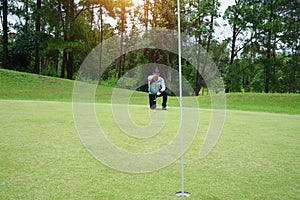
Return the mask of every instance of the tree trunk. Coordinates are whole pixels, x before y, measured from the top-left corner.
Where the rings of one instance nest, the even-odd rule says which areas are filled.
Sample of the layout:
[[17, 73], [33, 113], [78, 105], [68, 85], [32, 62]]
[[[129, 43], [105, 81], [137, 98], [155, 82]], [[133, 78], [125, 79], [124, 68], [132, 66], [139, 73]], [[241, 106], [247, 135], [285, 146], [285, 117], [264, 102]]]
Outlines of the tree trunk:
[[[64, 5], [62, 3], [60, 0], [58, 0], [58, 9], [60, 14], [60, 18], [63, 32], [63, 36], [64, 42], [67, 42], [68, 40], [68, 34], [67, 36], [68, 30], [67, 32], [69, 25], [69, 21], [68, 17], [69, 15], [68, 13], [69, 9], [69, 5], [66, 1]], [[61, 72], [60, 76], [61, 78], [65, 78], [65, 74], [67, 63], [67, 53], [66, 49], [63, 49], [62, 61]], [[62, 8], [64, 8], [66, 11], [66, 15], [68, 16], [65, 16], [64, 17]]]
[[269, 65], [270, 61], [269, 63], [270, 59], [268, 58], [267, 58], [268, 60], [265, 66], [264, 73], [265, 71], [265, 93], [269, 93], [269, 89], [270, 77], [270, 67]]
[[55, 51], [55, 55], [53, 59], [55, 60], [53, 60], [54, 64], [53, 62], [55, 74], [56, 77], [58, 75], [58, 71], [59, 59], [59, 51]]
[[237, 30], [236, 23], [234, 23], [233, 27], [232, 42], [231, 49], [230, 64], [231, 66], [234, 62], [235, 54], [236, 42], [237, 36], [237, 32], [236, 34]]
[[[73, 30], [77, 27], [74, 27], [75, 13], [75, 9], [74, 0], [71, 0], [70, 3], [70, 34], [70, 41], [73, 42], [74, 42], [74, 35]], [[67, 68], [68, 72], [67, 77], [68, 79], [72, 79], [73, 77], [74, 65], [73, 67], [74, 55], [74, 51], [72, 48], [71, 52], [69, 52], [68, 60], [68, 64]]]
[[39, 74], [40, 72], [40, 60], [39, 51], [37, 48], [35, 51], [35, 62], [34, 73]]
[[29, 31], [28, 23], [29, 19], [29, 0], [25, 0], [25, 26], [24, 33], [28, 33]]
[[116, 73], [115, 77], [119, 78], [123, 75], [124, 71], [123, 54], [123, 49], [124, 33], [125, 19], [125, 11], [126, 13], [124, 2], [122, 2], [121, 7], [121, 22], [120, 39], [120, 46], [119, 52], [120, 52], [118, 60], [116, 66]]
[[[207, 61], [209, 54], [210, 48], [212, 37], [213, 28], [214, 20], [214, 16], [215, 18], [213, 11], [212, 11], [210, 20], [209, 35], [207, 43], [206, 51], [205, 55], [204, 62], [202, 70], [202, 76], [203, 76], [204, 76], [206, 68]], [[204, 80], [203, 77], [201, 79], [201, 86], [205, 85], [204, 84]], [[204, 95], [204, 90], [202, 90], [202, 95]], [[213, 0], [213, 5], [215, 5], [215, 1]]]
[[7, 19], [8, 13], [8, 4], [7, 0], [3, 0], [3, 25], [2, 23], [3, 31], [3, 45], [2, 62], [2, 68], [8, 68], [8, 23]]
[[[267, 54], [267, 63], [266, 61], [264, 69], [265, 75], [265, 93], [269, 93], [270, 89], [269, 87], [270, 83], [270, 73], [271, 57], [271, 50], [269, 45], [268, 45]], [[269, 44], [271, 43], [269, 43], [271, 40], [271, 31], [269, 31], [268, 36], [268, 41], [269, 39], [268, 44]]]
[[196, 96], [198, 96], [201, 89], [201, 84], [200, 80], [201, 76], [199, 72], [200, 68], [201, 58], [201, 48], [202, 50], [200, 43], [201, 45], [201, 39], [199, 35], [198, 47], [199, 45], [197, 59], [197, 63], [196, 68], [194, 72], [194, 89], [195, 87], [194, 91]]
[[67, 69], [66, 67], [67, 71], [67, 77], [68, 79], [72, 79], [73, 77], [73, 52], [69, 52], [67, 58], [68, 56], [67, 63]]
[[153, 17], [152, 23], [152, 27], [156, 27], [155, 28], [158, 26], [157, 21], [157, 16], [158, 18], [157, 14], [157, 10], [156, 10], [158, 2], [157, 4], [157, 0], [154, 0], [153, 6], [152, 9], [153, 7], [152, 12], [152, 19]]
[[[267, 63], [266, 61], [264, 69], [265, 75], [265, 93], [269, 93], [270, 91], [270, 87], [271, 65], [271, 49], [272, 31], [269, 27], [267, 38]], [[273, 18], [273, 5], [271, 1], [270, 4], [270, 10], [271, 12], [269, 16], [269, 22], [272, 22]]]
[[148, 29], [149, 15], [149, 0], [145, 0], [144, 8], [145, 16], [145, 28], [147, 34]]
[[45, 66], [48, 66], [46, 64], [47, 60], [45, 56], [40, 56], [40, 73], [43, 73], [43, 70], [45, 70]]
[[[271, 60], [271, 51], [270, 46], [268, 46], [267, 53], [267, 63], [266, 61], [264, 69], [265, 75], [265, 93], [269, 93], [270, 89], [270, 74], [271, 68], [270, 70]], [[268, 35], [268, 39], [270, 42], [271, 38], [271, 31], [269, 31]]]
[[125, 54], [122, 54], [121, 58], [122, 56], [121, 61], [122, 65], [121, 66], [121, 75], [122, 77], [125, 73], [125, 65], [126, 59]]
[[[55, 50], [55, 54], [53, 55], [55, 55], [53, 59], [54, 65], [55, 76], [58, 76], [58, 72], [59, 60], [60, 51], [59, 50]], [[55, 39], [59, 40], [57, 39], [59, 39], [59, 32], [57, 26], [55, 29]]]
[[98, 49], [99, 47], [98, 52], [98, 77], [99, 79], [101, 75], [102, 65], [102, 50], [103, 34], [103, 9], [101, 5], [100, 4], [99, 12], [98, 21], [97, 25], [98, 23], [98, 46], [99, 44]]
[[[232, 42], [231, 47], [230, 64], [231, 65], [233, 65], [236, 54], [235, 50], [236, 48], [237, 32], [237, 26], [235, 22], [233, 25], [233, 27]], [[227, 94], [230, 90], [231, 80], [229, 79], [227, 80], [228, 84], [226, 84], [226, 92]], [[227, 76], [231, 77], [231, 72], [229, 67], [229, 72], [228, 70]], [[237, 17], [236, 15], [235, 17]]]
[[[41, 17], [40, 13], [41, 5], [41, 0], [37, 0], [36, 9], [37, 9], [36, 12], [36, 20], [35, 22], [36, 34], [39, 34], [41, 27]], [[39, 74], [40, 72], [40, 63], [39, 46], [39, 41], [36, 41], [35, 58], [35, 62], [34, 73]]]
[[65, 73], [67, 62], [67, 53], [65, 49], [63, 52], [63, 58], [62, 62], [61, 75], [60, 77], [63, 78], [65, 78]]
[[[196, 96], [198, 96], [201, 89], [201, 80], [200, 80], [202, 77], [200, 73], [201, 57], [202, 47], [201, 43], [202, 41], [201, 36], [202, 32], [200, 32], [197, 39], [198, 39], [197, 44], [198, 42], [198, 49], [197, 62], [196, 69], [194, 71], [194, 91]], [[203, 22], [203, 18], [200, 16], [198, 16], [198, 26], [202, 26], [201, 25]], [[202, 2], [199, 0], [197, 1], [198, 5]]]
[[120, 47], [121, 55], [120, 60], [121, 58], [120, 63], [121, 68], [120, 73], [120, 77], [124, 75], [124, 71], [125, 71], [124, 67], [125, 63], [125, 56], [123, 54], [123, 46], [124, 40], [125, 20], [126, 20], [125, 16], [126, 8], [125, 10], [125, 5], [122, 5], [122, 9], [121, 13], [122, 11], [121, 20], [121, 36]]

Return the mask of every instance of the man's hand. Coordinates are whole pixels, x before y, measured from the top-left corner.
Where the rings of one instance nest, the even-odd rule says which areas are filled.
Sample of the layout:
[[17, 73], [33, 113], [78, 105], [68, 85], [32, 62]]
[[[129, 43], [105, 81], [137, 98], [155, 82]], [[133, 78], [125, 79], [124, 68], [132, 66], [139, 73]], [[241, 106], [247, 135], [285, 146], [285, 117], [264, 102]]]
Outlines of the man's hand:
[[157, 92], [157, 96], [160, 96], [161, 94], [161, 92]]

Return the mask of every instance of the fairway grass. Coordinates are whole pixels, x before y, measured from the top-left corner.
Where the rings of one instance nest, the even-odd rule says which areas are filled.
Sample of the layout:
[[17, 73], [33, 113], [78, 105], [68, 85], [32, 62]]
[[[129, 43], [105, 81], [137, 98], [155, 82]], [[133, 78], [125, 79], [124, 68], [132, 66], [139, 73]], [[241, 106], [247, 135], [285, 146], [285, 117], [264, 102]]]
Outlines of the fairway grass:
[[[15, 100], [34, 100], [53, 101], [72, 102], [72, 94], [74, 81], [38, 75], [18, 72], [8, 70], [0, 69], [0, 99]], [[279, 113], [300, 114], [300, 94], [274, 94], [252, 93], [230, 93], [226, 95], [227, 109], [268, 112]], [[95, 94], [95, 101], [98, 103], [111, 103], [111, 100], [113, 88], [103, 86], [99, 85]], [[147, 93], [141, 92], [134, 92], [130, 101], [131, 104], [140, 105], [144, 105], [148, 103], [148, 98]], [[211, 97], [208, 95], [198, 97], [199, 107], [204, 108], [211, 108]], [[174, 97], [169, 97], [169, 106], [179, 106], [178, 98]]]
[[[153, 173], [139, 174], [124, 173], [107, 167], [93, 157], [82, 144], [76, 131], [72, 111], [72, 103], [66, 102], [0, 100], [0, 125], [1, 129], [0, 152], [0, 199], [180, 199], [174, 195], [181, 189], [180, 162], [176, 161], [171, 165]], [[300, 199], [300, 159], [299, 155], [300, 149], [300, 116], [296, 115], [241, 111], [228, 111], [223, 132], [215, 148], [205, 159], [199, 160], [199, 151], [210, 122], [210, 110], [201, 109], [200, 114], [201, 121], [195, 140], [185, 155], [186, 170], [185, 175], [186, 190], [193, 195], [188, 199]], [[174, 127], [178, 127], [178, 108], [170, 107], [166, 114], [171, 121], [165, 127], [164, 134], [160, 134], [151, 140], [145, 141], [141, 144], [131, 142], [130, 138], [122, 137], [114, 137], [116, 132], [123, 133], [114, 126], [110, 104], [96, 104], [96, 112], [100, 122], [105, 114], [104, 128], [114, 143], [133, 152], [145, 147], [143, 151], [152, 150], [165, 144], [172, 136]], [[144, 125], [149, 123], [149, 119], [140, 117], [150, 112], [146, 106], [137, 106], [131, 112], [132, 118], [138, 124]]]

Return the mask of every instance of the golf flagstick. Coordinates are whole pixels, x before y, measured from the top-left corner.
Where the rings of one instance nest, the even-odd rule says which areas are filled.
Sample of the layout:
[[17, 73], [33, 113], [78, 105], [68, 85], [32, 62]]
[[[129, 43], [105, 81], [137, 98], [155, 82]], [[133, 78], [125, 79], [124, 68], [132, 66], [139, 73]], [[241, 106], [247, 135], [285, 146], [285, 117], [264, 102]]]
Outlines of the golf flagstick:
[[181, 192], [176, 193], [176, 196], [185, 197], [187, 197], [191, 195], [190, 193], [185, 192], [184, 185], [184, 140], [183, 127], [182, 120], [183, 116], [182, 109], [182, 74], [181, 55], [181, 34], [180, 11], [180, 0], [177, 0], [177, 4], [178, 26], [178, 50], [179, 68], [179, 80], [180, 106], [180, 124], [179, 128], [180, 140], [180, 146], [181, 164], [181, 186], [182, 184]]

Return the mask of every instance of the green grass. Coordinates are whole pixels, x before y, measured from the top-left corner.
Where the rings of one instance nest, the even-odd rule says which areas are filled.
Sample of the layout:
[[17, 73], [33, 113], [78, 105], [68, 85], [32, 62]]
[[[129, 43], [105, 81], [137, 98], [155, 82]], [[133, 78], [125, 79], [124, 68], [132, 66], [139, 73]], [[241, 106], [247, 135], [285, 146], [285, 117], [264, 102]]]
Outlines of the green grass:
[[227, 94], [228, 105], [227, 108], [232, 109], [258, 111], [270, 112], [283, 113], [300, 114], [300, 95], [298, 94], [277, 94], [251, 93], [235, 93], [233, 94]]
[[[62, 79], [17, 72], [0, 69], [0, 99], [9, 99], [32, 100], [39, 100], [72, 102], [73, 81]], [[249, 93], [231, 93], [226, 95], [227, 107], [228, 109], [270, 112], [281, 113], [300, 114], [300, 94], [271, 94]], [[96, 102], [103, 103], [110, 103], [111, 101], [112, 88], [103, 86], [98, 86], [95, 96], [96, 98]], [[147, 104], [147, 94], [140, 92], [135, 92], [131, 99], [131, 103], [141, 105]], [[199, 96], [198, 99], [200, 107], [206, 108], [210, 108], [210, 96]], [[174, 97], [169, 97], [169, 104], [172, 106], [178, 106], [178, 100]]]
[[[65, 80], [0, 70], [0, 199], [181, 199], [174, 196], [181, 188], [180, 165], [179, 160], [167, 167], [152, 173], [140, 174], [123, 173], [105, 166], [93, 157], [82, 144], [75, 127], [72, 110], [71, 97], [73, 82]], [[272, 95], [256, 94], [228, 94], [227, 99], [230, 108], [238, 110], [228, 110], [223, 132], [215, 148], [205, 159], [198, 160], [199, 151], [210, 123], [211, 112], [205, 109], [200, 111], [200, 123], [195, 140], [185, 155], [185, 176], [186, 190], [192, 193], [191, 199], [300, 199], [300, 156], [300, 126], [299, 101], [298, 95], [276, 94]], [[110, 102], [111, 89], [100, 86], [97, 96], [96, 114], [103, 129], [111, 141], [118, 146], [133, 152], [140, 151], [144, 152], [154, 150], [166, 144], [173, 137], [178, 124], [178, 108], [172, 107], [167, 111], [167, 124], [158, 135], [147, 140], [139, 140], [128, 137], [118, 128], [114, 121], [109, 104], [101, 104]], [[149, 123], [148, 110], [147, 106], [133, 105], [130, 113], [134, 121], [141, 126]], [[136, 104], [147, 104], [147, 96], [143, 93], [135, 93], [132, 101]], [[209, 107], [209, 99], [205, 96], [198, 99], [205, 108], [203, 101]], [[249, 112], [245, 110], [276, 112], [281, 113]], [[172, 106], [176, 106], [177, 100], [171, 99]], [[163, 112], [158, 110], [156, 114]]]
[[[76, 132], [70, 103], [0, 101], [1, 108], [0, 119], [1, 130], [0, 153], [0, 199], [177, 199], [173, 194], [180, 190], [180, 165], [179, 161], [161, 170], [146, 174], [132, 174], [124, 173], [108, 168], [92, 157], [82, 144]], [[224, 131], [216, 147], [210, 155], [202, 161], [197, 158], [210, 117], [209, 111], [201, 111], [202, 120], [197, 136], [185, 157], [186, 167], [186, 190], [192, 193], [191, 199], [299, 199], [300, 179], [299, 161], [300, 116], [270, 114], [257, 114], [249, 112], [228, 111]], [[154, 149], [166, 142], [171, 137], [163, 133], [160, 137], [141, 143], [137, 141], [133, 142], [127, 138], [115, 136], [112, 140], [116, 145], [135, 151], [141, 147]], [[106, 114], [105, 121], [104, 130], [111, 130], [110, 134], [121, 133], [113, 123], [110, 106], [99, 104], [98, 111], [99, 116]], [[147, 107], [137, 107], [136, 112], [148, 112]], [[169, 125], [163, 131], [169, 134], [173, 127]], [[168, 111], [168, 115], [178, 116], [174, 110]]]

